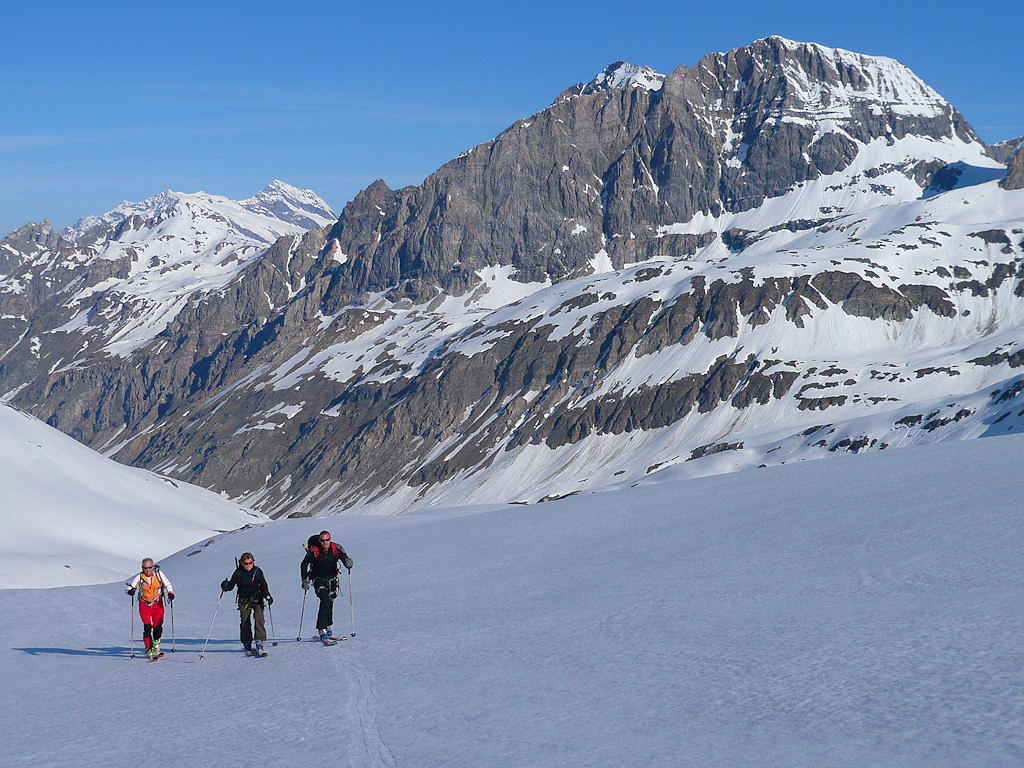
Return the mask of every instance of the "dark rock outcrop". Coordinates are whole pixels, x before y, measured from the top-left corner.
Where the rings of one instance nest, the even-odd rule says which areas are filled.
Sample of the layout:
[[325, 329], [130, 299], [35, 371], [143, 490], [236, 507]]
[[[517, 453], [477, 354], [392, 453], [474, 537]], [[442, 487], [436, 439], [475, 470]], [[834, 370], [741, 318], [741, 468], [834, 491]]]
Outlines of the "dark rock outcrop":
[[1002, 187], [1008, 190], [1024, 189], [1024, 143], [1007, 159], [1007, 176], [1000, 182]]

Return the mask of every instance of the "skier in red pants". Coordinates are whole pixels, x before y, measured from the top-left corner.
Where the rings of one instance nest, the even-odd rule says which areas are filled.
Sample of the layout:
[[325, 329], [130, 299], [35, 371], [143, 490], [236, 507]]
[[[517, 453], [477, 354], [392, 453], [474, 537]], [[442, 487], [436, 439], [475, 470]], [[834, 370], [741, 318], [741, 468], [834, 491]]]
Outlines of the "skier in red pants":
[[173, 587], [168, 579], [151, 558], [145, 558], [141, 564], [142, 571], [127, 585], [126, 594], [134, 596], [138, 590], [139, 613], [143, 624], [144, 638], [146, 653], [150, 660], [155, 660], [161, 656], [160, 646], [164, 617], [164, 595], [169, 602], [174, 600]]

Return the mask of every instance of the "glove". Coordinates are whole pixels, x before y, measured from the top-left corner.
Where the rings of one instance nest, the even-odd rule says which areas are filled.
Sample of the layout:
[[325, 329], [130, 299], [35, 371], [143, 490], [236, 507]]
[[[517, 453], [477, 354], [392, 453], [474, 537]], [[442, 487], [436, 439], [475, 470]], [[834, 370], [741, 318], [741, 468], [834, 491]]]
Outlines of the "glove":
[[273, 598], [269, 593], [266, 597], [266, 602], [268, 607], [272, 605], [273, 603]]
[[225, 579], [221, 582], [220, 587], [222, 592], [226, 592], [230, 591], [231, 587], [230, 581], [227, 579]]
[[302, 588], [304, 591], [308, 591], [310, 587], [310, 581], [307, 577], [302, 580]]
[[175, 597], [174, 593], [169, 593], [167, 594], [168, 600], [169, 602], [173, 602], [175, 598]]
[[353, 566], [353, 562], [350, 557], [346, 557], [343, 561], [343, 563], [347, 570], [351, 571]]
[[133, 587], [129, 587], [125, 592], [127, 595], [134, 596], [137, 590]]

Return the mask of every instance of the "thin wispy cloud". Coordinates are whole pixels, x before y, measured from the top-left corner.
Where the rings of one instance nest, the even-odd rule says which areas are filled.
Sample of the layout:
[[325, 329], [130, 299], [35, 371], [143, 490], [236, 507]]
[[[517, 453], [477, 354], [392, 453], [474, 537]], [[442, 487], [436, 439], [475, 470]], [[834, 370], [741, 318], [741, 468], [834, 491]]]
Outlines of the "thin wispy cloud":
[[[294, 90], [272, 89], [244, 84], [147, 83], [144, 87], [126, 84], [113, 88], [109, 83], [31, 90], [9, 85], [0, 88], [0, 95], [46, 96], [56, 100], [107, 100], [118, 105], [118, 115], [133, 107], [166, 110], [177, 108], [203, 112], [244, 114], [250, 116], [291, 115], [296, 118], [345, 119], [355, 118], [388, 122], [392, 124], [421, 124], [484, 127], [505, 126], [520, 118], [522, 113], [511, 109], [466, 109], [465, 100], [453, 97], [450, 103], [424, 104], [398, 98], [384, 98], [369, 100], [324, 89], [320, 91], [307, 90], [297, 95]], [[538, 110], [545, 104], [536, 104]]]
[[[161, 123], [131, 126], [122, 126], [85, 130], [70, 130], [62, 132], [42, 132], [37, 134], [15, 133], [0, 133], [0, 151], [10, 151], [58, 147], [82, 144], [95, 144], [173, 138], [215, 136], [265, 132], [269, 130], [306, 129], [310, 127], [309, 122], [296, 117], [292, 119], [269, 115], [258, 122], [250, 120], [240, 120], [234, 117], [198, 118], [168, 121]], [[320, 126], [328, 126], [328, 122], [322, 122]]]

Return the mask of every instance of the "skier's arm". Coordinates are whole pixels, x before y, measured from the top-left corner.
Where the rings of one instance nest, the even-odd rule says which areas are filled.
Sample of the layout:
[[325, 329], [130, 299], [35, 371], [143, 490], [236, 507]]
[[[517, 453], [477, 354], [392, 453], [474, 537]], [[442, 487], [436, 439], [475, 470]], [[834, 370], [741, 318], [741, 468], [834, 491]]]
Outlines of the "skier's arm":
[[140, 583], [142, 575], [140, 571], [128, 584], [128, 588], [125, 591], [131, 594], [134, 594], [134, 592], [138, 587], [139, 583]]
[[261, 570], [258, 575], [259, 577], [260, 591], [259, 595], [267, 601], [268, 606], [272, 604], [273, 600], [272, 596], [270, 595], [269, 586], [266, 580], [265, 576]]
[[158, 572], [159, 574], [159, 578], [167, 593], [174, 595], [174, 589], [170, 581], [166, 576], [162, 570]]
[[339, 559], [346, 569], [350, 570], [353, 566], [353, 562], [342, 546], [339, 545], [339, 551], [340, 555]]
[[220, 587], [222, 592], [229, 592], [234, 588], [236, 580], [238, 573], [237, 568], [229, 578], [222, 581]]
[[313, 556], [312, 552], [307, 550], [306, 554], [300, 565], [300, 577], [304, 580], [309, 579], [309, 574], [312, 568], [313, 560]]

